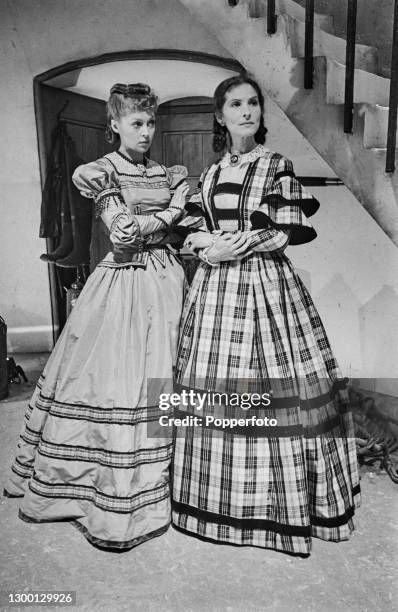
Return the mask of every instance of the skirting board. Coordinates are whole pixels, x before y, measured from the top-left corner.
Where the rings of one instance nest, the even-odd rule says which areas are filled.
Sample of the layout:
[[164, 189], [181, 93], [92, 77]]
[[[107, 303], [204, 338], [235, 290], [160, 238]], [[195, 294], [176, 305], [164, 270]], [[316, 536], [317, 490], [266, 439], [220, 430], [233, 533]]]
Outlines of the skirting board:
[[20, 326], [8, 327], [7, 332], [7, 349], [9, 354], [19, 353], [50, 352], [54, 346], [53, 337], [53, 327], [50, 325], [44, 325], [40, 326]]

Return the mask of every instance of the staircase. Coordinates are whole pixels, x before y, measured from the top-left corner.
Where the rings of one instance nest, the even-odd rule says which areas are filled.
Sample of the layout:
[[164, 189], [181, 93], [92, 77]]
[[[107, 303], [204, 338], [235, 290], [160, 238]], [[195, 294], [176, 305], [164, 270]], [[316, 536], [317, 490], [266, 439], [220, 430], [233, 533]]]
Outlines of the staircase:
[[356, 44], [353, 134], [343, 132], [343, 110], [345, 83], [345, 67], [346, 41], [333, 34], [333, 18], [315, 13], [314, 24], [314, 89], [304, 89], [305, 10], [293, 0], [276, 0], [277, 25], [276, 34], [267, 35], [266, 0], [240, 0], [237, 6], [231, 7], [226, 0], [179, 0], [256, 79], [264, 90], [278, 105], [292, 122], [332, 168], [394, 243], [398, 246], [398, 173], [385, 173], [389, 90], [390, 80], [378, 74], [377, 49], [364, 45]]

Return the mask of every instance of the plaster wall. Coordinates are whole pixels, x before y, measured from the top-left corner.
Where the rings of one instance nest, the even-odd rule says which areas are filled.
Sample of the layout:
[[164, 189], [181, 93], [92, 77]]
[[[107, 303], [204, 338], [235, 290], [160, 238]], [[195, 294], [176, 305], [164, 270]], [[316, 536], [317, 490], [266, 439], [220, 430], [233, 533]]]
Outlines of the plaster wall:
[[[306, 245], [288, 247], [287, 254], [292, 261], [310, 292], [317, 307], [344, 375], [360, 379], [362, 387], [398, 396], [398, 326], [397, 322], [398, 302], [398, 249], [369, 215], [349, 190], [344, 186], [318, 188], [308, 188], [320, 202], [320, 209], [311, 220], [318, 234], [317, 239]], [[277, 105], [268, 97], [266, 103], [267, 146], [282, 153], [293, 161], [296, 174], [334, 177], [335, 173], [293, 125]]]
[[197, 22], [177, 0], [72, 0], [0, 0], [0, 80], [3, 85], [0, 91], [0, 103], [4, 117], [0, 147], [0, 173], [2, 222], [0, 232], [0, 311], [8, 325], [9, 351], [46, 351], [52, 347], [52, 334], [49, 287], [47, 266], [39, 260], [39, 255], [45, 251], [45, 240], [38, 238], [40, 207], [40, 181], [33, 99], [33, 78], [44, 71], [70, 61], [105, 53], [133, 49], [166, 48], [200, 51], [228, 57], [229, 55], [206, 29]]

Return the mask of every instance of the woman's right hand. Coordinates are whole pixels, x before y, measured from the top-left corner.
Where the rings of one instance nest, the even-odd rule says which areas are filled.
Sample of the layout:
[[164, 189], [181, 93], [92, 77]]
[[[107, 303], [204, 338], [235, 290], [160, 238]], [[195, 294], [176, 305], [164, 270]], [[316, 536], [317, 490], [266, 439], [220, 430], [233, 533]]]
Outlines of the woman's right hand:
[[203, 249], [211, 246], [213, 242], [211, 234], [207, 232], [201, 231], [197, 232], [189, 235], [186, 239], [183, 246], [194, 252], [199, 249]]
[[173, 197], [170, 202], [170, 206], [183, 210], [186, 203], [186, 199], [189, 189], [189, 184], [185, 181], [176, 187]]
[[225, 234], [219, 237], [207, 251], [208, 260], [212, 263], [216, 263], [225, 261], [238, 260], [242, 259], [250, 254], [252, 252], [249, 248], [249, 237], [245, 235], [242, 235], [240, 231], [233, 234]]

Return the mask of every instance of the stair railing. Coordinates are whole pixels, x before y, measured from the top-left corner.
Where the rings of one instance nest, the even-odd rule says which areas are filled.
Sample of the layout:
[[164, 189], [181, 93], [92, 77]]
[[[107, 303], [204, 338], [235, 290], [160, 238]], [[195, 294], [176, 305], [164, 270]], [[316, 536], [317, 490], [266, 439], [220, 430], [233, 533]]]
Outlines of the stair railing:
[[357, 0], [348, 0], [347, 11], [346, 47], [346, 59], [345, 82], [344, 120], [344, 133], [352, 133], [353, 129], [354, 94], [355, 57], [356, 41], [357, 9]]
[[395, 170], [396, 142], [397, 124], [398, 94], [398, 0], [395, 0], [393, 31], [392, 56], [391, 61], [391, 76], [390, 85], [389, 108], [387, 143], [386, 172], [392, 174]]
[[[391, 73], [388, 120], [386, 165], [385, 169], [386, 173], [394, 173], [396, 165], [395, 161], [396, 155], [398, 119], [398, 0], [395, 0], [394, 7], [393, 35], [391, 65]], [[344, 133], [352, 133], [353, 129], [354, 95], [355, 59], [357, 19], [357, 0], [347, 0], [346, 58], [344, 112]], [[314, 0], [305, 0], [305, 47], [304, 70], [304, 89], [313, 89], [314, 59]], [[269, 35], [276, 34], [277, 20], [275, 6], [275, 0], [267, 0], [267, 31]], [[239, 0], [228, 0], [229, 6], [234, 7], [239, 4]]]
[[313, 54], [314, 42], [314, 0], [306, 0], [305, 9], [305, 53], [304, 76], [304, 89], [313, 89], [313, 84], [314, 58]]
[[276, 33], [277, 27], [277, 20], [275, 8], [275, 0], [268, 0], [267, 3], [267, 31], [268, 35], [272, 35]]

